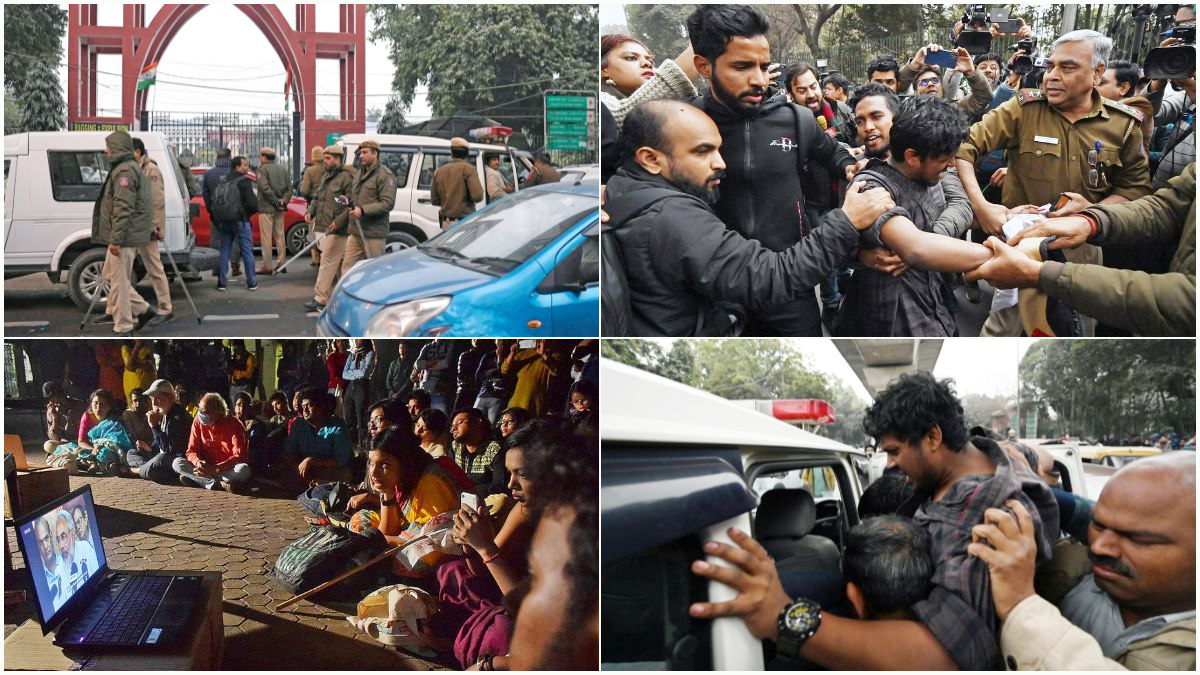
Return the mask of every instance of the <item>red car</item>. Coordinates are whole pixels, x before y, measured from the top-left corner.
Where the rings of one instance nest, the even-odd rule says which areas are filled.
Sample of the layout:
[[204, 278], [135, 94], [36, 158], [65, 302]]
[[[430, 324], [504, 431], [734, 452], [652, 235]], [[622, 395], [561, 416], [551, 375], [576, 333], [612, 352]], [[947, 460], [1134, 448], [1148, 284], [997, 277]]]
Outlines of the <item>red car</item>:
[[[303, 198], [292, 195], [285, 216], [285, 241], [288, 255], [294, 255], [306, 245], [307, 225], [304, 218], [307, 208], [307, 202]], [[195, 233], [197, 246], [213, 248], [219, 248], [219, 241], [214, 241], [211, 235], [211, 219], [201, 195], [192, 198], [192, 203], [197, 204], [199, 215], [192, 220], [192, 228]], [[256, 249], [261, 247], [261, 240], [258, 224], [258, 214], [253, 214], [250, 219], [252, 227], [253, 245]], [[203, 176], [211, 167], [192, 167], [191, 171], [198, 184], [202, 184]], [[248, 174], [257, 196], [256, 175], [252, 172]]]

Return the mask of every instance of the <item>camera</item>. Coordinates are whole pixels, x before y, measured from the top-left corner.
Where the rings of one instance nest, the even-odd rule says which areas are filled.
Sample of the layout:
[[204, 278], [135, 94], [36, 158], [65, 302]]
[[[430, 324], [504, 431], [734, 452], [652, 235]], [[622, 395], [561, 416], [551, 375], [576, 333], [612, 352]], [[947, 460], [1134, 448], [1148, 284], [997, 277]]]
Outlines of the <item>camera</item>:
[[1143, 64], [1144, 75], [1151, 79], [1179, 79], [1191, 77], [1196, 68], [1196, 56], [1195, 47], [1196, 25], [1194, 21], [1176, 25], [1162, 34], [1164, 38], [1178, 38], [1183, 40], [1184, 44], [1151, 49], [1147, 55]]
[[1025, 53], [1016, 57], [1011, 66], [1012, 70], [1017, 73], [1023, 75], [1031, 71], [1035, 66], [1034, 60], [1037, 47], [1037, 40], [1034, 36], [1019, 41], [1009, 49], [1015, 51], [1022, 51]]
[[963, 28], [954, 42], [955, 46], [965, 48], [969, 54], [975, 55], [987, 53], [991, 46], [991, 37], [989, 15], [984, 5], [967, 5], [966, 13], [962, 17]]

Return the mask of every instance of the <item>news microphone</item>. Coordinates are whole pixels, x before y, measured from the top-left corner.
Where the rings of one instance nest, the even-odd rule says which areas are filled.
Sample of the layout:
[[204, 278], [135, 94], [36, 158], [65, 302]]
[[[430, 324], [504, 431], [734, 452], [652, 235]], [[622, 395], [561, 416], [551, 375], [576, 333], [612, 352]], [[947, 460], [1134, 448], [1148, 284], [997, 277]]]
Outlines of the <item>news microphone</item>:
[[824, 115], [816, 115], [816, 120], [818, 124], [822, 130], [828, 130], [828, 123]]

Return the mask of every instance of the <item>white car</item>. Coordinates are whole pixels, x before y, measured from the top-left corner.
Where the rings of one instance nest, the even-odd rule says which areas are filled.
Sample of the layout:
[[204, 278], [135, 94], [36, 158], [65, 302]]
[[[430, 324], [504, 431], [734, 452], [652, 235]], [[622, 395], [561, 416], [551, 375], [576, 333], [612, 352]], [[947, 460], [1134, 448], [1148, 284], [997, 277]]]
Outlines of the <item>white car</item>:
[[[66, 271], [69, 295], [80, 308], [86, 308], [99, 284], [106, 249], [91, 242], [93, 208], [109, 169], [108, 157], [104, 153], [106, 132], [61, 131], [57, 132], [27, 132], [5, 136], [4, 156], [4, 278], [45, 272], [54, 283], [60, 282]], [[166, 240], [159, 245], [169, 275], [175, 270], [166, 257], [172, 257], [180, 269], [206, 270], [212, 267], [216, 257], [195, 252], [195, 238], [191, 228], [191, 205], [184, 178], [174, 152], [161, 133], [135, 131], [132, 135], [143, 140], [148, 154], [162, 170], [165, 192]]]
[[[396, 201], [390, 216], [390, 233], [387, 239], [386, 250], [391, 252], [417, 245], [440, 233], [439, 208], [431, 203], [430, 192], [435, 171], [450, 161], [450, 141], [443, 138], [424, 136], [381, 134], [346, 134], [338, 140], [346, 148], [346, 162], [357, 164], [356, 152], [360, 144], [369, 139], [380, 143], [380, 161], [396, 175], [397, 183]], [[467, 160], [477, 168], [481, 185], [485, 186], [484, 157], [495, 154], [501, 156], [500, 173], [518, 191], [532, 168], [529, 153], [505, 146], [471, 142]], [[486, 197], [475, 204], [478, 210], [486, 204]]]

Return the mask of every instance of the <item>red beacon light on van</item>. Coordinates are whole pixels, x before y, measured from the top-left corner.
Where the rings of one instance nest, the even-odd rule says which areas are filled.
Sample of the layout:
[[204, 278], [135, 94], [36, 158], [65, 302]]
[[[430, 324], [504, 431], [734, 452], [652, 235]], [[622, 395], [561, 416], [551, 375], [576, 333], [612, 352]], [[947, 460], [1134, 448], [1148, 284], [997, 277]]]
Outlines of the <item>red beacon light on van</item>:
[[816, 399], [781, 399], [771, 401], [771, 415], [778, 420], [789, 422], [806, 422], [823, 425], [833, 424], [836, 420], [834, 407], [828, 401]]
[[471, 137], [479, 141], [505, 141], [513, 135], [513, 129], [505, 126], [490, 126], [470, 129], [468, 133]]

